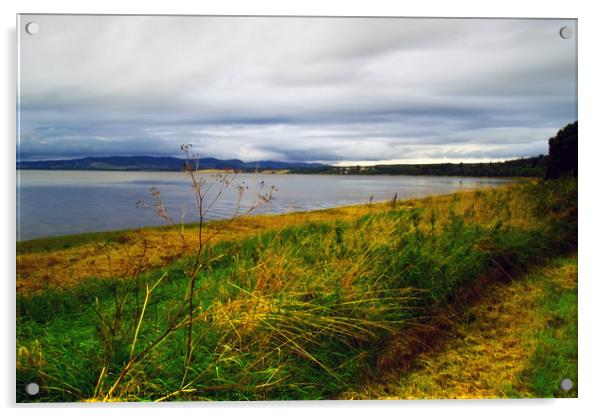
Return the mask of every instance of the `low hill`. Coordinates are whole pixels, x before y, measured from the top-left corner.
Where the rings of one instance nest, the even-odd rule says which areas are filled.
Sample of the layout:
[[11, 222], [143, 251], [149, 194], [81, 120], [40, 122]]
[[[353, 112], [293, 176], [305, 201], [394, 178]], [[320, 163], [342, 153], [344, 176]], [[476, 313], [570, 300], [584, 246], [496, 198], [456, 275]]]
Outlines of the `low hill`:
[[[17, 169], [42, 170], [113, 170], [136, 171], [177, 171], [182, 169], [185, 159], [170, 157], [128, 156], [114, 156], [110, 157], [89, 157], [77, 159], [36, 161], [17, 161]], [[238, 159], [222, 160], [214, 158], [200, 158], [198, 164], [200, 169], [233, 169], [245, 171], [285, 169], [310, 169], [328, 167], [325, 165], [310, 163], [271, 161], [264, 161], [244, 162]]]
[[[247, 162], [237, 159], [224, 160], [213, 158], [204, 158], [198, 159], [199, 169], [231, 169], [250, 172], [255, 171], [278, 170], [285, 170], [291, 173], [316, 174], [333, 174], [344, 175], [348, 174], [375, 175], [423, 175], [446, 176], [473, 176], [482, 177], [486, 176], [509, 177], [544, 177], [548, 156], [541, 155], [536, 157], [524, 158], [502, 162], [482, 163], [405, 164], [365, 166], [333, 166], [315, 163], [272, 161], [261, 161]], [[131, 171], [178, 171], [182, 169], [185, 159], [170, 157], [127, 156], [116, 156], [112, 157], [89, 157], [77, 159], [36, 161], [17, 161], [17, 169], [36, 170], [108, 170]]]

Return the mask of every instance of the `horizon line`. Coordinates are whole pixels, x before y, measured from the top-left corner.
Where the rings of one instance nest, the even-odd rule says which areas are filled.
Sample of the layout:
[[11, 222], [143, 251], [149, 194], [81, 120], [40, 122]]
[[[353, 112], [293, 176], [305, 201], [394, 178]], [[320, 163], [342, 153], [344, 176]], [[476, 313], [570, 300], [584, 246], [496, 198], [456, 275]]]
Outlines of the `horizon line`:
[[[372, 160], [362, 160], [352, 161], [348, 160], [338, 161], [290, 161], [269, 159], [248, 161], [236, 158], [228, 159], [222, 159], [212, 156], [204, 156], [188, 158], [192, 160], [211, 159], [222, 161], [239, 161], [246, 164], [251, 163], [271, 162], [295, 164], [295, 163], [308, 164], [318, 164], [335, 167], [357, 166], [368, 167], [366, 166], [400, 165], [459, 164], [502, 163], [515, 160], [527, 159], [547, 156], [541, 152], [541, 154], [528, 156], [519, 156], [507, 158], [467, 158], [463, 159], [443, 158], [420, 158], [408, 159]], [[115, 158], [145, 158], [160, 159], [165, 158], [176, 159], [184, 161], [187, 158], [168, 155], [146, 155], [135, 154], [131, 155], [91, 156], [68, 157], [64, 158], [32, 159], [26, 159], [16, 160], [16, 164], [23, 163], [48, 162], [73, 161], [94, 158], [104, 159]]]

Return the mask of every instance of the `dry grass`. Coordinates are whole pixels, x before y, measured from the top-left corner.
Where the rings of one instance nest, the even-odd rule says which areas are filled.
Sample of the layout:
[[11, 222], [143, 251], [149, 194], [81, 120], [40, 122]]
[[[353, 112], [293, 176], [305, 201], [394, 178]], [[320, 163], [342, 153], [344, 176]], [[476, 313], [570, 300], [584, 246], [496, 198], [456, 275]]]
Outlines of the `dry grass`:
[[[230, 223], [218, 222], [207, 225], [224, 230], [202, 253], [203, 274], [194, 292], [187, 276], [186, 259], [172, 261], [180, 256], [180, 236], [159, 228], [120, 234], [99, 248], [89, 241], [102, 241], [103, 234], [77, 240], [78, 246], [67, 250], [56, 244], [24, 247], [50, 262], [55, 273], [62, 272], [64, 252], [101, 249], [96, 265], [81, 269], [77, 279], [65, 277], [65, 285], [79, 283], [71, 290], [50, 290], [18, 295], [18, 348], [24, 347], [17, 383], [53, 376], [43, 385], [47, 400], [206, 400], [258, 399], [261, 391], [275, 399], [334, 398], [356, 385], [368, 387], [349, 392], [349, 397], [416, 397], [446, 390], [454, 397], [490, 397], [504, 387], [489, 386], [499, 378], [518, 377], [511, 358], [529, 354], [529, 342], [521, 337], [533, 325], [527, 313], [540, 296], [535, 289], [516, 280], [504, 286], [495, 279], [518, 278], [525, 269], [576, 247], [576, 182], [543, 183], [472, 192], [393, 204], [378, 204], [288, 215], [240, 218]], [[24, 351], [35, 352], [39, 340], [43, 359], [28, 360]], [[100, 276], [98, 264], [103, 262], [106, 279], [89, 279], [85, 276]], [[185, 229], [184, 238], [194, 241], [197, 229]], [[443, 323], [433, 331], [429, 326], [433, 315]], [[365, 378], [378, 370], [384, 375], [375, 382]], [[470, 303], [475, 285], [482, 301]], [[488, 372], [498, 375], [485, 382], [477, 378]], [[183, 300], [195, 299], [194, 307], [186, 310]], [[150, 270], [164, 260], [169, 266]], [[511, 299], [531, 292], [532, 298]], [[420, 375], [431, 372], [432, 381]], [[169, 252], [169, 258], [155, 258]], [[521, 322], [510, 317], [519, 314]], [[413, 382], [401, 385], [399, 379]]]
[[[109, 277], [133, 275], [132, 267], [137, 267], [137, 272], [155, 269], [161, 266], [171, 263], [180, 256], [182, 245], [179, 233], [167, 228], [146, 228], [129, 232], [117, 242], [109, 244], [90, 243], [71, 248], [40, 252], [17, 254], [17, 293], [30, 293], [56, 286], [72, 286], [90, 277]], [[233, 222], [215, 221], [206, 225], [207, 235], [211, 235], [212, 230], [219, 230], [219, 234], [212, 240], [213, 243], [225, 240], [235, 240], [257, 235], [266, 230], [278, 230], [288, 226], [300, 225], [310, 222], [331, 222], [337, 219], [347, 219], [356, 218], [371, 212], [371, 208], [364, 206], [353, 206], [333, 209], [268, 216], [250, 216], [237, 218]], [[182, 231], [190, 246], [197, 243], [198, 233], [196, 228], [188, 227]]]
[[537, 335], [549, 324], [550, 314], [542, 305], [546, 284], [569, 290], [575, 289], [577, 284], [577, 266], [575, 257], [574, 262], [560, 267], [553, 265], [536, 270], [523, 280], [514, 280], [509, 283], [493, 283], [469, 309], [455, 317], [447, 336], [443, 335], [437, 344], [417, 356], [411, 369], [407, 372], [392, 368], [380, 375], [379, 380], [373, 380], [353, 391], [349, 391], [341, 396], [346, 399], [452, 399], [466, 398], [471, 399], [508, 397], [509, 391], [513, 397], [538, 397], [521, 375], [531, 365], [530, 361], [537, 347], [538, 341]]
[[[108, 244], [92, 242], [65, 249], [56, 249], [31, 252], [17, 253], [17, 275], [16, 284], [18, 293], [31, 293], [57, 286], [65, 287], [72, 286], [90, 277], [128, 277], [172, 263], [182, 254], [182, 241], [179, 233], [167, 227], [138, 229], [126, 232], [116, 241]], [[337, 220], [352, 220], [385, 207], [390, 203], [381, 203], [370, 206], [361, 205], [306, 212], [300, 212], [277, 215], [246, 216], [237, 218], [233, 221], [214, 221], [206, 224], [206, 235], [211, 235], [213, 231], [219, 230], [219, 234], [212, 239], [212, 243], [225, 240], [235, 240], [256, 235], [267, 230], [279, 230], [285, 227], [307, 224], [309, 222], [326, 222], [331, 223]], [[499, 213], [486, 209], [492, 203], [478, 197], [480, 191], [464, 191], [453, 194], [398, 202], [398, 207], [403, 206], [426, 209], [424, 218], [434, 217], [434, 231], [438, 231], [448, 225], [450, 201], [454, 203], [455, 209], [463, 215], [476, 215], [477, 223], [489, 222], [499, 218]], [[504, 203], [509, 205], [506, 225], [519, 225], [512, 222], [524, 218], [522, 213], [524, 201], [518, 200], [508, 203], [507, 198]], [[194, 246], [198, 241], [198, 230], [193, 227], [187, 227], [182, 231], [189, 245]], [[504, 190], [512, 185], [497, 187], [500, 199], [504, 197]], [[430, 230], [430, 224], [425, 221], [420, 225], [425, 231]]]

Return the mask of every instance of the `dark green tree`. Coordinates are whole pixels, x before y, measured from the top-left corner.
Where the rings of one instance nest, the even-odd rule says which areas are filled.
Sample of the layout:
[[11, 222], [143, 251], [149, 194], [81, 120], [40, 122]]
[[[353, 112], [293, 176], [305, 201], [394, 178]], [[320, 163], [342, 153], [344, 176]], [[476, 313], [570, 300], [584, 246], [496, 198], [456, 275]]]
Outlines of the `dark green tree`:
[[563, 176], [572, 176], [577, 177], [578, 171], [578, 124], [576, 120], [575, 122], [570, 124], [559, 130], [555, 137], [549, 138], [549, 155], [547, 163], [545, 179], [554, 179]]

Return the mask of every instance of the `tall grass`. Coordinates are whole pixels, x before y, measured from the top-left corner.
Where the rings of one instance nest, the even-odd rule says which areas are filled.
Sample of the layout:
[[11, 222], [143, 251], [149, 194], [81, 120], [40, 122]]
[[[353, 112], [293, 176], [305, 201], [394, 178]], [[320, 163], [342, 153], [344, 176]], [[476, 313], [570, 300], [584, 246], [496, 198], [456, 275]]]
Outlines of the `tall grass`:
[[[420, 324], [420, 319], [444, 302], [453, 302], [458, 291], [485, 273], [494, 272], [511, 279], [530, 265], [577, 246], [577, 189], [575, 180], [561, 180], [512, 186], [405, 203], [374, 205], [370, 213], [356, 218], [343, 218], [265, 231], [256, 237], [205, 245], [198, 256], [199, 270], [194, 289], [190, 290], [189, 257], [157, 270], [137, 274], [136, 278], [90, 279], [71, 289], [52, 288], [37, 294], [18, 296], [18, 360], [17, 365], [18, 401], [31, 401], [22, 393], [24, 384], [35, 380], [43, 386], [38, 401], [98, 400], [170, 400], [309, 399], [334, 398], [361, 374], [372, 370], [392, 336]], [[182, 299], [190, 299], [191, 293], [195, 300], [192, 312], [181, 314]], [[105, 321], [119, 315], [119, 325]]]

